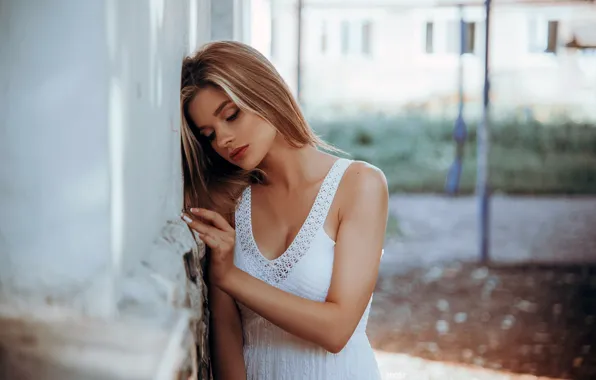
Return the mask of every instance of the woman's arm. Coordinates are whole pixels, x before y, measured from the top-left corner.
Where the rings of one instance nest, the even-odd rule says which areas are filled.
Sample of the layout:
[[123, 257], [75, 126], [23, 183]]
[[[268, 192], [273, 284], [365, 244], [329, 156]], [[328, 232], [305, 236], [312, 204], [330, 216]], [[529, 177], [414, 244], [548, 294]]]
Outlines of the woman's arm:
[[210, 323], [210, 332], [211, 336], [210, 340], [213, 375], [215, 380], [241, 380], [246, 379], [246, 372], [243, 354], [243, 342], [242, 327], [239, 312], [235, 303], [229, 295], [214, 285], [210, 284], [209, 289]]
[[325, 302], [316, 302], [283, 291], [255, 278], [235, 267], [231, 268], [223, 278], [218, 279], [218, 286], [232, 297], [274, 324], [291, 333], [321, 346], [330, 352], [335, 353], [341, 351], [353, 333], [369, 301], [375, 286], [384, 239], [388, 212], [388, 193], [386, 179], [381, 171], [364, 163], [353, 163], [346, 173], [344, 187], [347, 191], [342, 198], [348, 201], [340, 203], [340, 224], [336, 241], [334, 266], [330, 288]]

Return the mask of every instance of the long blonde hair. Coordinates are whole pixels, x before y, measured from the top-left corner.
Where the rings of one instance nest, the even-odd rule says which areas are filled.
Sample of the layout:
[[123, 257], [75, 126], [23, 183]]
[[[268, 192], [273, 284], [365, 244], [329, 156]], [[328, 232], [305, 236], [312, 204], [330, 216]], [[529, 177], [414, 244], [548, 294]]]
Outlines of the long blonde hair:
[[228, 221], [232, 222], [236, 204], [244, 188], [251, 183], [263, 178], [264, 173], [257, 170], [248, 172], [233, 165], [218, 155], [207, 140], [198, 131], [188, 113], [189, 104], [200, 89], [210, 86], [223, 90], [232, 101], [243, 111], [253, 112], [274, 126], [290, 145], [297, 148], [310, 145], [333, 151], [337, 150], [326, 143], [315, 134], [307, 123], [297, 103], [286, 84], [274, 67], [264, 56], [255, 49], [242, 43], [229, 41], [221, 41], [205, 44], [193, 55], [183, 60], [181, 83], [181, 110], [182, 160], [184, 203], [184, 208], [199, 207], [212, 209], [222, 214]]

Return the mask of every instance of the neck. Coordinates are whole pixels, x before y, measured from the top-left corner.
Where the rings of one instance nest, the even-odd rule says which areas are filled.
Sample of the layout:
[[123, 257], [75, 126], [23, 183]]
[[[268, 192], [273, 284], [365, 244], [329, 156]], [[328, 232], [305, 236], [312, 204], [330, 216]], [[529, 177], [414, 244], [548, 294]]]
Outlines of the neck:
[[259, 166], [267, 175], [267, 184], [276, 187], [280, 187], [288, 191], [299, 187], [306, 182], [316, 179], [317, 173], [317, 161], [320, 162], [322, 155], [326, 155], [319, 151], [313, 146], [306, 146], [299, 148], [295, 148], [284, 142], [273, 147], [263, 160]]

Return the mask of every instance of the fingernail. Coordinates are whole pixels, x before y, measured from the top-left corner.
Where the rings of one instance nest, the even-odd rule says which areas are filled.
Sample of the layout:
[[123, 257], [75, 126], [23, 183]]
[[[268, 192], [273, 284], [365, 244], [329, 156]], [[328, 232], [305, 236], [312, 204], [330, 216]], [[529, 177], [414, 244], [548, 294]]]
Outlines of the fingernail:
[[183, 214], [182, 217], [182, 219], [188, 223], [191, 223], [192, 221], [192, 219], [185, 214]]
[[198, 208], [191, 208], [190, 211], [194, 213], [197, 213], [201, 210]]

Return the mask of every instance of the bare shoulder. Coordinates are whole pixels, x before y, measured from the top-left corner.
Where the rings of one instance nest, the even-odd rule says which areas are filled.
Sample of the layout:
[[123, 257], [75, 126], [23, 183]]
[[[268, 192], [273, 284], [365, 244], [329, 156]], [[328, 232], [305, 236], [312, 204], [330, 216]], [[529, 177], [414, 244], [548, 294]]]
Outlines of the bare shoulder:
[[382, 204], [386, 204], [388, 196], [388, 187], [387, 180], [383, 172], [378, 168], [368, 163], [361, 161], [354, 161], [345, 172], [341, 187], [342, 197], [346, 205], [352, 205], [356, 207], [362, 201], [366, 201], [369, 205], [378, 201]]
[[344, 181], [347, 186], [345, 186], [352, 195], [358, 195], [355, 193], [365, 192], [370, 194], [367, 195], [380, 195], [385, 192], [388, 192], [386, 178], [383, 172], [378, 168], [366, 162], [360, 161], [355, 161], [347, 168]]

